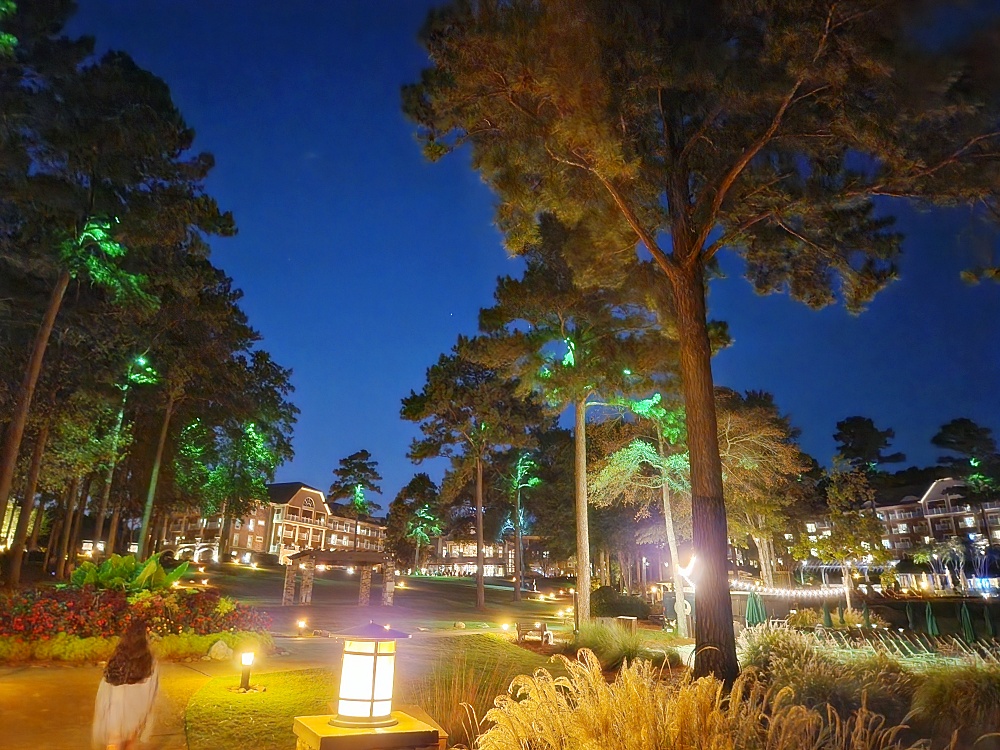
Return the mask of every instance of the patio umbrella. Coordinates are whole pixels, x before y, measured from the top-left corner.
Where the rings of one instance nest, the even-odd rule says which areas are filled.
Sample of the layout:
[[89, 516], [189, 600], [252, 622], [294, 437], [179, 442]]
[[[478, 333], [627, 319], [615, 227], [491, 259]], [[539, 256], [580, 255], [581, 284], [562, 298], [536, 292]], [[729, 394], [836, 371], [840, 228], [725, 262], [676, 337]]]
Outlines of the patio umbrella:
[[838, 615], [839, 625], [843, 626], [846, 625], [845, 614], [845, 603], [838, 601]]
[[871, 629], [870, 612], [868, 607], [867, 602], [863, 602], [862, 608], [862, 612], [863, 622], [865, 629]]
[[927, 634], [935, 637], [940, 635], [940, 631], [931, 607], [929, 600], [926, 604], [925, 614], [925, 618]]
[[987, 637], [992, 638], [995, 636], [995, 632], [990, 613], [989, 607], [987, 604], [984, 608], [984, 620], [985, 630]]
[[822, 607], [822, 623], [824, 627], [828, 629], [832, 629], [833, 625], [828, 601], [824, 600]]
[[916, 632], [917, 628], [914, 609], [911, 602], [907, 602], [905, 608], [908, 626], [911, 631]]
[[963, 602], [960, 608], [960, 620], [963, 638], [969, 644], [973, 643], [976, 639], [976, 635], [967, 603]]
[[748, 596], [745, 620], [747, 626], [752, 627], [766, 622], [767, 618], [763, 603], [760, 595], [756, 592], [751, 592]]

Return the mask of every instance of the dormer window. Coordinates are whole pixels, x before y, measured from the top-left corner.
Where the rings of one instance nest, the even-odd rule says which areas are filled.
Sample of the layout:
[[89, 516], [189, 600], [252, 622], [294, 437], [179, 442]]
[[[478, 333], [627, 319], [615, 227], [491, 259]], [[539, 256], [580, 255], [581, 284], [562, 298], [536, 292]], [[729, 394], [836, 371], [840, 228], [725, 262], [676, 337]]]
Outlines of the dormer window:
[[302, 507], [307, 508], [314, 508], [314, 502], [312, 498], [306, 497], [303, 501]]

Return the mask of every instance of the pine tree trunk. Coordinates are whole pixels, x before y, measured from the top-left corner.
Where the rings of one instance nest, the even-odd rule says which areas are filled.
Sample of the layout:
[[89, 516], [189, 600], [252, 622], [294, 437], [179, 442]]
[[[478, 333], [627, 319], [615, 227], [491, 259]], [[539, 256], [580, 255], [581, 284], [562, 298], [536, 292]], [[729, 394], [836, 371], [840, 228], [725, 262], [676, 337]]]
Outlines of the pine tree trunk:
[[226, 562], [231, 559], [230, 552], [230, 523], [227, 503], [224, 501], [220, 509], [219, 522], [219, 528], [217, 540], [217, 547], [219, 562]]
[[139, 560], [145, 559], [148, 555], [147, 538], [149, 534], [149, 526], [153, 508], [157, 484], [171, 418], [175, 402], [175, 395], [171, 393], [165, 410], [153, 465], [140, 529], [137, 556]]
[[851, 578], [849, 566], [845, 565], [842, 568], [842, 575], [846, 601], [846, 607], [849, 612], [852, 608], [852, 597], [851, 595], [853, 584], [852, 578]]
[[66, 562], [76, 509], [79, 479], [74, 477], [70, 484], [70, 488], [67, 494], [65, 514], [61, 525], [55, 571], [56, 580], [63, 580], [65, 573]]
[[50, 295], [46, 311], [33, 343], [32, 349], [18, 393], [10, 420], [4, 433], [3, 443], [0, 449], [0, 519], [4, 518], [24, 430], [36, 386], [39, 378], [46, 349], [66, 290], [70, 280], [69, 272], [63, 272], [59, 277]]
[[19, 584], [31, 512], [35, 505], [35, 496], [50, 425], [50, 421], [47, 417], [40, 428], [33, 449], [21, 511], [18, 518], [8, 566], [7, 577], [8, 585], [12, 588], [16, 588]]
[[415, 539], [415, 546], [414, 561], [413, 570], [415, 575], [419, 570], [419, 566], [420, 544], [419, 539]]
[[61, 534], [64, 520], [61, 518], [56, 518], [50, 527], [43, 564], [43, 572], [47, 574], [50, 569], [54, 569], [57, 561], [58, 553], [58, 540]]
[[516, 493], [515, 506], [515, 527], [514, 582], [513, 601], [521, 601], [522, 571], [522, 546], [521, 517], [521, 491], [519, 486]]
[[45, 517], [44, 498], [39, 498], [35, 515], [34, 522], [32, 523], [31, 532], [27, 547], [28, 551], [35, 551], [39, 549], [39, 540]]
[[[687, 618], [684, 609], [684, 588], [685, 582], [680, 570], [679, 546], [673, 521], [669, 486], [665, 476], [661, 488], [661, 499], [665, 525], [666, 538], [671, 561], [671, 573], [674, 589], [674, 607], [677, 626], [677, 634], [681, 637], [688, 638]], [[657, 431], [658, 441], [658, 450], [661, 457], [666, 457], [666, 449], [662, 433], [658, 427]]]
[[478, 457], [476, 461], [476, 528], [477, 550], [476, 595], [476, 610], [485, 610], [484, 553], [483, 502], [483, 465], [482, 458]]
[[575, 420], [574, 437], [575, 459], [575, 497], [576, 529], [577, 605], [579, 622], [585, 625], [590, 619], [591, 578], [587, 482], [586, 427], [586, 399], [580, 399], [574, 404]]
[[773, 566], [770, 548], [768, 546], [768, 540], [760, 536], [751, 536], [757, 548], [763, 582], [767, 587], [774, 587], [773, 570]]
[[696, 653], [693, 677], [698, 678], [712, 674], [730, 686], [739, 673], [735, 644], [732, 609], [728, 578], [728, 541], [727, 522], [723, 497], [722, 470], [718, 444], [716, 409], [711, 364], [712, 353], [707, 324], [703, 270], [699, 262], [688, 268], [677, 268], [670, 278], [674, 293], [680, 349], [680, 372], [685, 403], [692, 491], [693, 542], [697, 559], [696, 616], [695, 625]]

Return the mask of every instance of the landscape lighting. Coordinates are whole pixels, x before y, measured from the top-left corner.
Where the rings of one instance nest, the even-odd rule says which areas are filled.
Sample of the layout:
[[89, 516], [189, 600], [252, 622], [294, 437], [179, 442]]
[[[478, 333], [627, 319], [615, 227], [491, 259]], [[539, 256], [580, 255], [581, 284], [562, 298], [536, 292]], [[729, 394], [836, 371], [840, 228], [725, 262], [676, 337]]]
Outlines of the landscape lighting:
[[245, 690], [249, 690], [250, 671], [254, 660], [254, 652], [245, 652], [241, 654], [242, 673], [241, 678], [240, 689]]
[[379, 625], [373, 622], [344, 633], [345, 641], [338, 701], [338, 715], [329, 722], [335, 726], [360, 728], [393, 726], [398, 722], [392, 715], [392, 700], [394, 677], [394, 664], [397, 639], [409, 638], [409, 634], [391, 629], [389, 625]]

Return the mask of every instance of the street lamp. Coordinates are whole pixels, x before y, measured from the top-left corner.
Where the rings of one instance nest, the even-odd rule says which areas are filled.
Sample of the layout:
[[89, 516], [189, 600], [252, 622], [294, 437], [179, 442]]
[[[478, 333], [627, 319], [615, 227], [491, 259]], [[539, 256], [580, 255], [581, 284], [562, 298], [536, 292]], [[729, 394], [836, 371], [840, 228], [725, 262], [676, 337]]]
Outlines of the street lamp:
[[249, 683], [251, 667], [254, 660], [254, 652], [243, 652], [241, 656], [242, 671], [241, 678], [240, 689], [245, 691], [249, 689]]
[[398, 720], [392, 717], [392, 701], [396, 639], [409, 638], [409, 634], [373, 622], [345, 632], [345, 642], [338, 702], [338, 714], [330, 722], [333, 726], [355, 728], [389, 727], [396, 724]]

